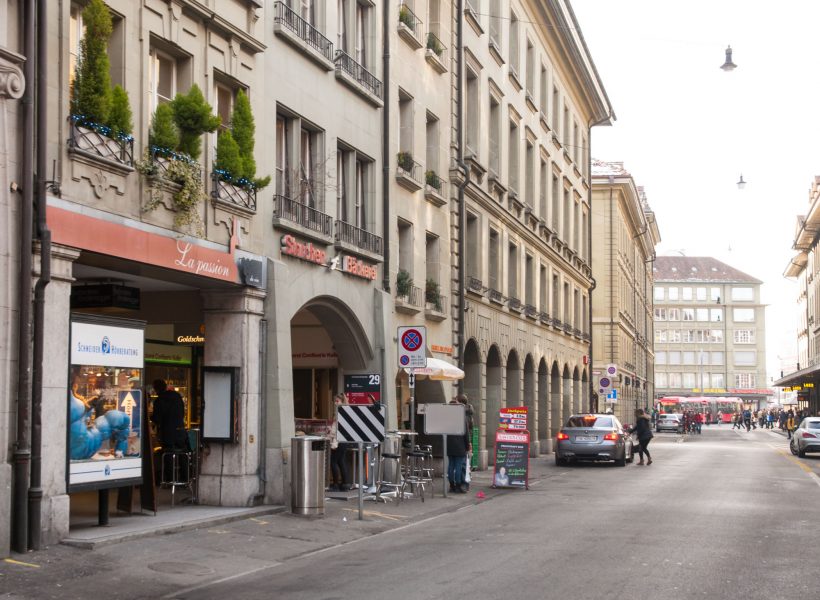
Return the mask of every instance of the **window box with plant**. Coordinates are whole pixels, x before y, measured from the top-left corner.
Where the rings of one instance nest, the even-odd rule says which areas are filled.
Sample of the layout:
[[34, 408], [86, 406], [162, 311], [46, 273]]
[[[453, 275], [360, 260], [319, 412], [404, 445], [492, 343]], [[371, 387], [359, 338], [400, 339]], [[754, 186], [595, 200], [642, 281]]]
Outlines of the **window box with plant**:
[[447, 72], [446, 61], [446, 48], [439, 38], [432, 31], [427, 33], [425, 57], [426, 61], [432, 66], [434, 70], [441, 74]]
[[420, 288], [415, 286], [411, 275], [407, 270], [401, 269], [397, 272], [396, 281], [396, 299], [395, 306], [397, 311], [407, 314], [417, 314], [420, 310]]
[[415, 161], [412, 154], [408, 151], [400, 151], [397, 155], [397, 162], [396, 179], [399, 184], [411, 191], [417, 191], [421, 189], [423, 185], [421, 176], [422, 168], [420, 164]]
[[83, 11], [84, 34], [80, 42], [79, 55], [74, 80], [71, 87], [71, 114], [69, 119], [70, 131], [68, 143], [70, 151], [74, 154], [100, 162], [124, 173], [132, 171], [133, 157], [132, 113], [127, 92], [119, 85], [111, 88], [110, 65], [107, 53], [108, 42], [113, 30], [111, 13], [102, 0], [91, 0]]
[[398, 32], [400, 37], [406, 42], [415, 50], [422, 47], [422, 22], [412, 11], [408, 5], [402, 2], [399, 9]]
[[446, 202], [444, 181], [440, 178], [436, 172], [432, 170], [427, 170], [425, 173], [425, 198], [433, 204], [437, 206], [443, 206]]
[[211, 193], [214, 202], [246, 214], [255, 214], [257, 202], [257, 191], [267, 186], [270, 182], [270, 176], [256, 178], [256, 165], [254, 156], [255, 134], [255, 124], [249, 100], [244, 91], [240, 90], [237, 95], [229, 129], [220, 133], [217, 140], [216, 157], [212, 179], [213, 187]]
[[428, 278], [425, 287], [425, 316], [428, 320], [437, 321], [441, 321], [446, 318], [445, 309], [445, 298], [440, 292], [440, 284], [432, 278]]
[[144, 211], [152, 211], [164, 204], [166, 192], [171, 192], [171, 209], [175, 212], [174, 227], [194, 230], [198, 235], [204, 234], [200, 209], [206, 197], [201, 170], [198, 160], [201, 154], [201, 136], [207, 132], [214, 132], [222, 120], [213, 114], [211, 106], [207, 103], [199, 87], [195, 83], [186, 95], [178, 94], [172, 102], [160, 104], [153, 115], [149, 136], [149, 143], [144, 152], [142, 160], [137, 163], [137, 170], [145, 176], [149, 183], [150, 197], [144, 207]]

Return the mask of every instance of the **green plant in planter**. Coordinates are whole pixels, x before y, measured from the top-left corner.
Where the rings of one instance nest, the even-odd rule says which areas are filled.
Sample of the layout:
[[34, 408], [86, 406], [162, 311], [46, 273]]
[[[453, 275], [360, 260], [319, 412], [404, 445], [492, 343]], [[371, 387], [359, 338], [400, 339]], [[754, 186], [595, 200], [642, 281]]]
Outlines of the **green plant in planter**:
[[114, 136], [121, 139], [130, 136], [133, 130], [133, 123], [129, 100], [127, 93], [119, 84], [112, 89], [112, 96], [111, 109], [108, 122]]
[[415, 31], [415, 20], [412, 14], [409, 9], [406, 5], [402, 5], [399, 12], [399, 21], [413, 31]]
[[71, 111], [73, 115], [81, 116], [83, 122], [103, 126], [107, 125], [111, 108], [111, 95], [110, 64], [107, 53], [107, 45], [113, 29], [110, 11], [102, 0], [91, 0], [82, 12], [85, 31], [80, 43], [79, 55], [74, 79], [71, 90]]
[[442, 182], [439, 176], [432, 170], [428, 170], [425, 174], [425, 178], [426, 184], [437, 191], [441, 191]]
[[176, 150], [179, 144], [179, 133], [174, 121], [172, 107], [167, 103], [163, 103], [158, 106], [152, 118], [148, 139], [149, 146], [167, 150]]
[[220, 175], [225, 177], [229, 181], [243, 177], [243, 163], [239, 146], [232, 135], [230, 130], [225, 130], [219, 134], [217, 141], [216, 152], [216, 160], [214, 164], [214, 168]]
[[410, 273], [404, 269], [400, 269], [397, 274], [396, 283], [396, 287], [397, 295], [401, 297], [405, 296], [409, 297], [413, 286], [413, 280]]
[[235, 177], [246, 180], [258, 189], [266, 187], [271, 181], [270, 175], [263, 178], [256, 178], [256, 164], [254, 156], [255, 136], [255, 124], [249, 100], [244, 91], [240, 90], [237, 95], [231, 119], [231, 133], [237, 145], [242, 166], [241, 171]]
[[414, 165], [413, 157], [411, 153], [404, 151], [402, 151], [397, 154], [397, 162], [398, 166], [408, 173], [412, 173]]
[[444, 50], [443, 46], [436, 36], [432, 32], [428, 32], [427, 40], [426, 44], [426, 48], [431, 51], [440, 58]]
[[171, 104], [175, 122], [179, 130], [180, 140], [177, 150], [189, 156], [194, 160], [198, 160], [201, 154], [201, 136], [207, 132], [213, 132], [222, 123], [219, 116], [213, 115], [212, 108], [206, 101], [200, 88], [195, 83], [186, 94], [177, 94]]
[[426, 282], [425, 291], [425, 302], [432, 305], [434, 309], [440, 312], [442, 309], [442, 303], [439, 283], [432, 278], [428, 278]]

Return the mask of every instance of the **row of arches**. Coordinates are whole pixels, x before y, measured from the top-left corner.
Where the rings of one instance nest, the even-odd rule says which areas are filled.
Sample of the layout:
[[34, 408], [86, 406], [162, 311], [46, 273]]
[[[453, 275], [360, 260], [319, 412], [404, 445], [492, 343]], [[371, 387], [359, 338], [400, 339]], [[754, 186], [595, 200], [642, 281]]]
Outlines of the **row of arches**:
[[492, 450], [498, 425], [499, 411], [502, 407], [526, 406], [528, 410], [532, 454], [549, 452], [552, 448], [550, 441], [569, 415], [589, 408], [589, 388], [587, 370], [566, 363], [562, 365], [556, 360], [549, 362], [545, 356], [536, 362], [532, 354], [527, 354], [522, 362], [518, 351], [513, 349], [508, 352], [505, 360], [498, 345], [491, 345], [484, 361], [476, 339], [470, 339], [465, 347], [464, 362], [464, 391], [475, 410], [480, 428], [480, 450], [487, 450], [489, 464], [493, 463]]

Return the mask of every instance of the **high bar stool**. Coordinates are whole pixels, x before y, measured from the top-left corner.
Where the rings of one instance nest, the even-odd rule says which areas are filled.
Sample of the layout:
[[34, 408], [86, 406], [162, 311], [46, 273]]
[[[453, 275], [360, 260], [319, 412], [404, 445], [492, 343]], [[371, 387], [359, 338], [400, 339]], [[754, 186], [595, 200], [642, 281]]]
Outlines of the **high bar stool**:
[[161, 476], [160, 487], [170, 487], [171, 491], [171, 506], [174, 506], [175, 493], [176, 487], [181, 487], [186, 488], [194, 495], [193, 489], [192, 466], [193, 453], [186, 449], [164, 449], [161, 455]]
[[400, 495], [403, 499], [405, 492], [405, 488], [409, 485], [412, 494], [417, 492], [423, 503], [425, 487], [428, 482], [424, 476], [422, 468], [425, 457], [425, 453], [419, 450], [417, 445], [414, 450], [406, 454], [408, 460], [402, 485]]
[[[400, 490], [403, 488], [401, 466], [401, 456], [397, 454], [382, 452], [379, 462], [379, 471], [376, 483], [376, 492], [373, 500], [385, 502], [389, 501], [391, 496], [397, 497], [400, 502], [401, 498]], [[394, 477], [385, 479], [385, 461], [390, 461], [391, 471]], [[382, 491], [387, 487], [387, 492]]]
[[432, 450], [432, 446], [428, 445], [424, 445], [422, 446], [416, 446], [416, 450], [422, 453], [423, 455], [419, 460], [419, 475], [430, 488], [431, 497], [434, 497], [435, 493], [433, 482], [435, 481]]

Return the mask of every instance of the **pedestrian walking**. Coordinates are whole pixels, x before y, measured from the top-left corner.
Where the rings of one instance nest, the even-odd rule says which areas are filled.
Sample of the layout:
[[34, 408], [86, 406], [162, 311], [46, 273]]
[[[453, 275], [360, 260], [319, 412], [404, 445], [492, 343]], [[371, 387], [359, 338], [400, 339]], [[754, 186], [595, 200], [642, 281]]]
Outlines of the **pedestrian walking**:
[[331, 447], [330, 458], [331, 476], [332, 480], [328, 491], [348, 491], [351, 487], [351, 481], [347, 464], [346, 451], [349, 444], [343, 443], [339, 443], [337, 439], [338, 419], [338, 412], [339, 406], [348, 405], [348, 401], [347, 396], [343, 393], [339, 393], [334, 396], [334, 416], [329, 433], [330, 449]]
[[792, 410], [790, 409], [787, 414], [786, 422], [787, 438], [791, 439], [793, 432], [795, 428], [795, 423], [794, 414]]
[[635, 411], [636, 419], [636, 424], [632, 427], [630, 431], [636, 434], [639, 444], [638, 448], [639, 458], [638, 465], [644, 465], [644, 453], [647, 459], [646, 466], [651, 465], [653, 461], [647, 447], [653, 436], [650, 420], [643, 409], [638, 409]]

